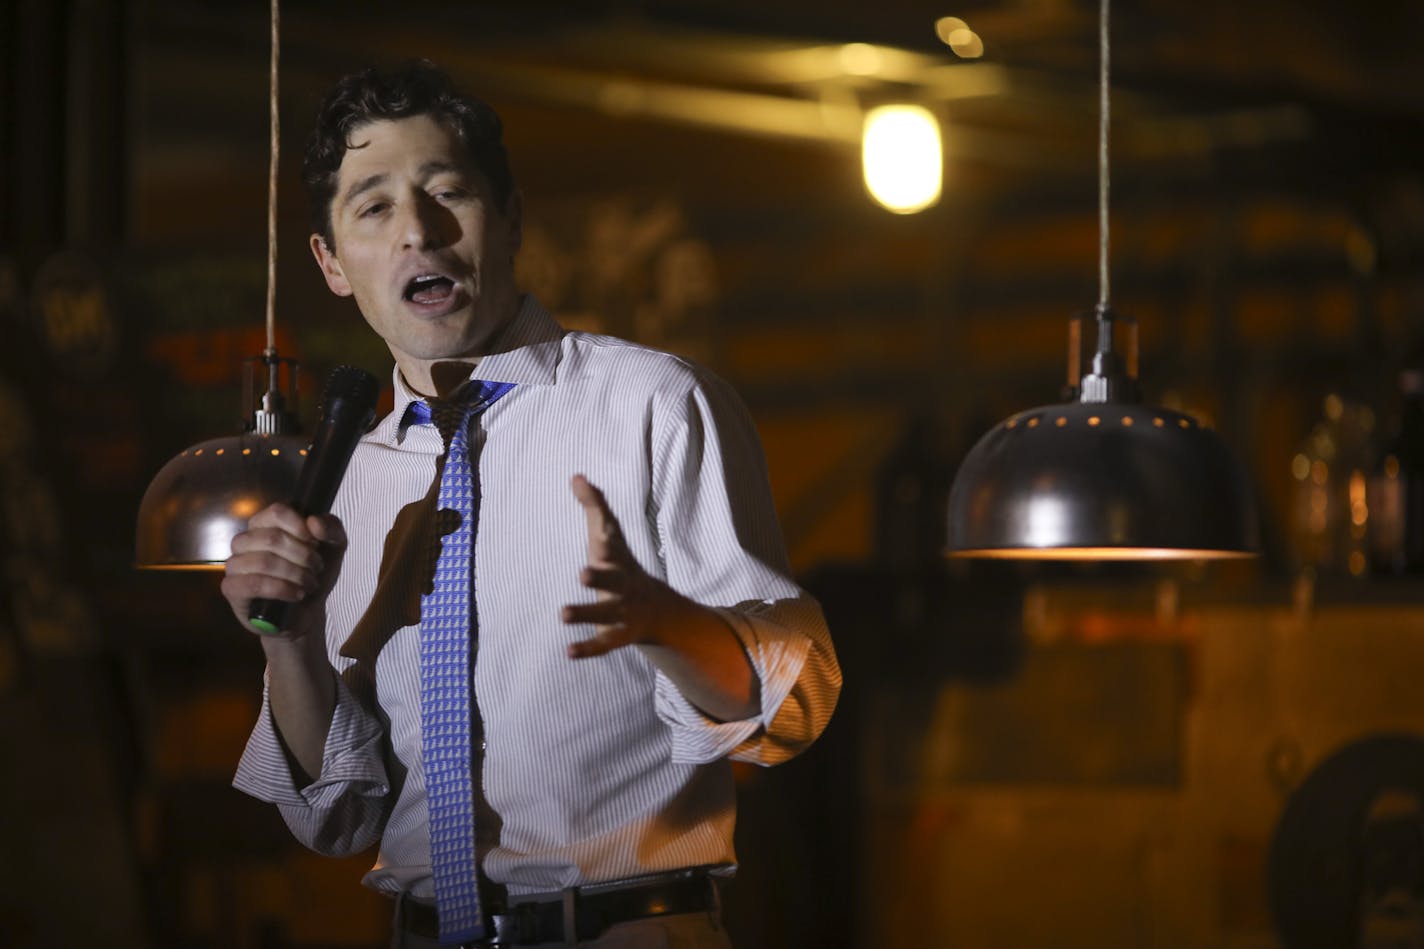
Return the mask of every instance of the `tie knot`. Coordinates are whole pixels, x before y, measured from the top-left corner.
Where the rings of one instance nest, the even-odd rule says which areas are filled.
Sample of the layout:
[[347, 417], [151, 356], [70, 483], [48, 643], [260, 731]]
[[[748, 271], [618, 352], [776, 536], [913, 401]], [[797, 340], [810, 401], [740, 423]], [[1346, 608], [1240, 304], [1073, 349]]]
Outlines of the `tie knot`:
[[473, 412], [492, 401], [489, 385], [476, 379], [462, 386], [448, 399], [432, 398], [412, 401], [406, 411], [406, 424], [433, 424], [440, 433], [447, 448], [462, 425], [466, 424]]
[[[479, 402], [478, 398], [458, 397], [450, 400], [433, 400], [428, 406], [432, 422], [440, 433], [445, 444], [449, 446], [457, 430], [467, 423], [471, 414]], [[462, 393], [466, 391], [474, 387], [467, 387]]]

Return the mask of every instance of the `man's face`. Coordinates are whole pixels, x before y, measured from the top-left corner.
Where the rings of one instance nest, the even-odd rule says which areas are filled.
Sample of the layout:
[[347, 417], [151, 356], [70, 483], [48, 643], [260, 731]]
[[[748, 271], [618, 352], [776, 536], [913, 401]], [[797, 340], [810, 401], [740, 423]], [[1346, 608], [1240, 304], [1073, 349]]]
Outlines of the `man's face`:
[[468, 160], [455, 134], [431, 117], [423, 116], [373, 122], [355, 129], [341, 165], [330, 215], [335, 246], [329, 249], [317, 234], [310, 244], [332, 292], [353, 297], [368, 323], [387, 343], [407, 382], [422, 393], [435, 394], [429, 368], [438, 361], [482, 355], [491, 338], [518, 310], [518, 294], [513, 275], [513, 259], [521, 238], [518, 197], [499, 208], [486, 179]]

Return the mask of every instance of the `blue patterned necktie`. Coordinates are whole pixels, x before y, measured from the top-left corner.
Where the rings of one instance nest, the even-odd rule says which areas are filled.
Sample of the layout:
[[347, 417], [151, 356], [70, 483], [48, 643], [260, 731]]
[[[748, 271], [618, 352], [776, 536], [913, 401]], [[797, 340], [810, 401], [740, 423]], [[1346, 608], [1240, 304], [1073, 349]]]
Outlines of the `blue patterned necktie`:
[[422, 756], [426, 777], [432, 868], [441, 942], [446, 945], [482, 939], [486, 935], [479, 892], [474, 820], [473, 753], [472, 721], [474, 713], [471, 661], [475, 630], [473, 559], [474, 525], [478, 506], [477, 487], [470, 463], [468, 437], [471, 419], [513, 388], [513, 384], [471, 381], [455, 400], [429, 405], [418, 401], [411, 404], [412, 421], [435, 423], [447, 445], [438, 496], [438, 510], [454, 512], [459, 521], [440, 543], [432, 592], [422, 598], [420, 632], [422, 719]]

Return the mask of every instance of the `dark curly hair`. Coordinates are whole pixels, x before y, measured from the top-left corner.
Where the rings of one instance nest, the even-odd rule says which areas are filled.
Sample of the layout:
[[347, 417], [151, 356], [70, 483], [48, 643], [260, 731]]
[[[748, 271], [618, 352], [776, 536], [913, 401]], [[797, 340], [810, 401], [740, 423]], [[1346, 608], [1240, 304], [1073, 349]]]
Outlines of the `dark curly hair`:
[[302, 174], [310, 201], [313, 229], [334, 251], [331, 212], [340, 167], [354, 131], [370, 122], [428, 115], [449, 127], [463, 145], [471, 162], [488, 179], [499, 207], [506, 207], [514, 185], [502, 136], [502, 120], [487, 103], [456, 91], [448, 75], [428, 60], [411, 60], [387, 72], [372, 66], [344, 77], [334, 86], [321, 105], [305, 153]]

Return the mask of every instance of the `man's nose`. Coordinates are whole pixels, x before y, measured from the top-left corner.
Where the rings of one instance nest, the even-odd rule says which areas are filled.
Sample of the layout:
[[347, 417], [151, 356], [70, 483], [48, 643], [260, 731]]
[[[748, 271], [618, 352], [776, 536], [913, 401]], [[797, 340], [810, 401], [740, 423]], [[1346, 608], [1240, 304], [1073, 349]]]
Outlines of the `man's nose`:
[[403, 242], [407, 247], [426, 248], [442, 246], [449, 241], [450, 215], [436, 200], [422, 190], [416, 189], [410, 200], [405, 203], [405, 214], [402, 223]]

